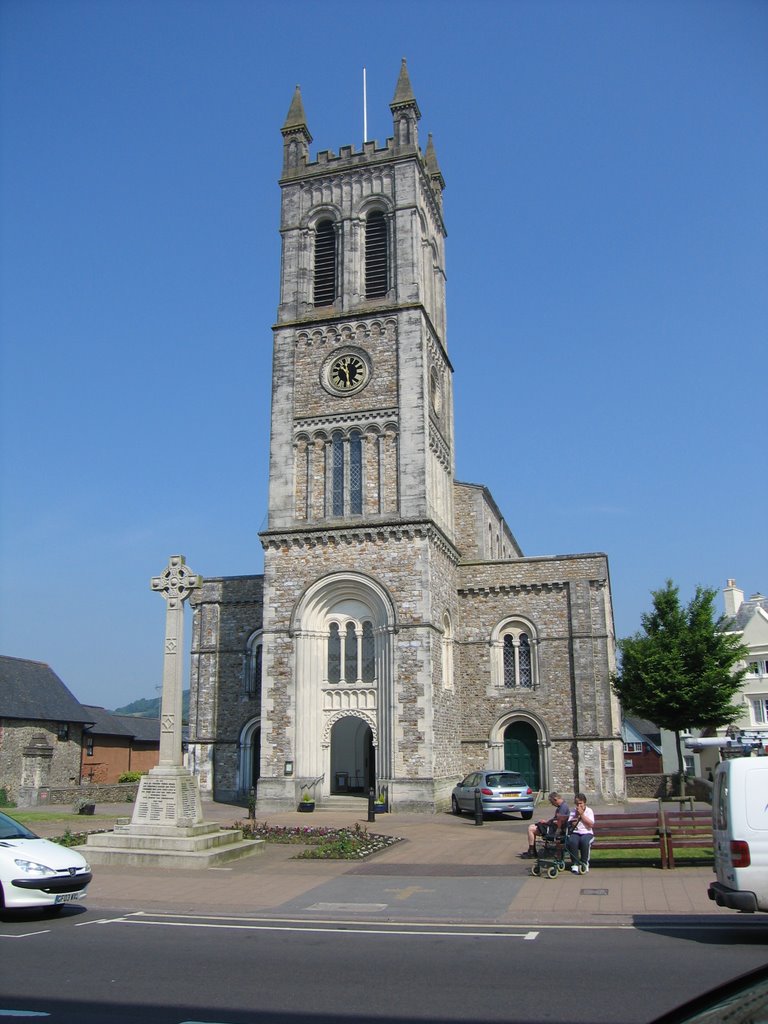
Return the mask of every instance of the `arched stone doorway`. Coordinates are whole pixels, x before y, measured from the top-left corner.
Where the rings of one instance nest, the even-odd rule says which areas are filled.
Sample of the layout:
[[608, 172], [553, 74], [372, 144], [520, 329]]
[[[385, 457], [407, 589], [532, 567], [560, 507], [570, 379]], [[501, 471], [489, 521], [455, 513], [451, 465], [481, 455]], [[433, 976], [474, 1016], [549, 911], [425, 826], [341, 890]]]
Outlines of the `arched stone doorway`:
[[542, 787], [542, 774], [539, 747], [539, 736], [531, 724], [522, 720], [516, 720], [507, 725], [503, 732], [504, 752], [504, 769], [515, 771], [523, 775], [533, 789], [539, 791]]
[[[297, 778], [321, 782], [317, 796], [346, 792], [337, 781], [337, 773], [348, 773], [347, 786], [362, 794], [379, 779], [391, 779], [394, 751], [392, 709], [394, 702], [393, 634], [396, 626], [393, 602], [384, 588], [371, 577], [353, 573], [334, 573], [313, 583], [297, 604], [292, 621], [295, 640], [296, 723], [294, 756]], [[337, 733], [335, 726], [350, 719]]]
[[261, 726], [260, 717], [251, 721], [241, 730], [239, 750], [238, 792], [241, 798], [246, 798], [252, 789], [257, 789], [260, 772]]
[[347, 793], [365, 795], [371, 787], [376, 786], [376, 772], [375, 753], [372, 728], [362, 719], [355, 716], [345, 716], [338, 719], [331, 728], [330, 737], [330, 788], [331, 794]]

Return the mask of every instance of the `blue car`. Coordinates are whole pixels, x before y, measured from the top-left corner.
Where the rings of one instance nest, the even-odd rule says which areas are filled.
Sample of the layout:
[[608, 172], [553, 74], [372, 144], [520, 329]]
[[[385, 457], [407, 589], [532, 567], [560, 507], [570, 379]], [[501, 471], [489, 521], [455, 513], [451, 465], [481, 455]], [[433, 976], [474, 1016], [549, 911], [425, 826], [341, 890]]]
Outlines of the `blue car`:
[[479, 788], [483, 815], [514, 812], [520, 813], [523, 819], [528, 820], [532, 818], [534, 809], [534, 792], [520, 773], [503, 770], [484, 770], [470, 773], [453, 789], [451, 801], [453, 814], [459, 815], [463, 812], [473, 813], [475, 808], [475, 790]]

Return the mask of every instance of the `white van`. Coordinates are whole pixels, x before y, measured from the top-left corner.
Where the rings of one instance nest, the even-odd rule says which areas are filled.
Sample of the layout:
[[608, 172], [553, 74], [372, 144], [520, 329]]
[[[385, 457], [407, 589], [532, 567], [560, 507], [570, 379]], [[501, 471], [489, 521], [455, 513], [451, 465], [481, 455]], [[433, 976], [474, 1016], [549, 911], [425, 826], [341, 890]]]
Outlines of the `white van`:
[[713, 792], [713, 832], [714, 862], [717, 881], [710, 883], [708, 894], [718, 905], [745, 912], [768, 911], [768, 756], [727, 759], [716, 767]]

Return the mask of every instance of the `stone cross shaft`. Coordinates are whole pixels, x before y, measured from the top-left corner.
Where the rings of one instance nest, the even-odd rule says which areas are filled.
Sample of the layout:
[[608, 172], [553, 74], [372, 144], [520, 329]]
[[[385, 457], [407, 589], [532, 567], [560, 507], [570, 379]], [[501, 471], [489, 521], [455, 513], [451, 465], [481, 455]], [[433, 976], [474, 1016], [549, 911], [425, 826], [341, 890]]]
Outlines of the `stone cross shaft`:
[[174, 554], [160, 576], [151, 579], [151, 588], [160, 593], [166, 601], [166, 629], [161, 709], [160, 766], [182, 766], [182, 723], [184, 602], [192, 591], [202, 585], [202, 577], [192, 573], [186, 565], [184, 556]]

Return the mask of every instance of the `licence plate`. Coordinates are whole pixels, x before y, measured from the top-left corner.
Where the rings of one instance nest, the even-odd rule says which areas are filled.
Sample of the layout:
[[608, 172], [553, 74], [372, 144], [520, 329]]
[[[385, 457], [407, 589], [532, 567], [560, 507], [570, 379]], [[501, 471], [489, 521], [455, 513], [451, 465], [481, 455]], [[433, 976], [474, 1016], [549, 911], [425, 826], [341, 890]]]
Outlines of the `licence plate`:
[[517, 799], [521, 796], [518, 792], [507, 792], [500, 795], [504, 798]]
[[76, 901], [85, 898], [85, 892], [76, 892], [74, 893], [66, 893], [58, 894], [55, 899], [55, 904], [59, 904]]

